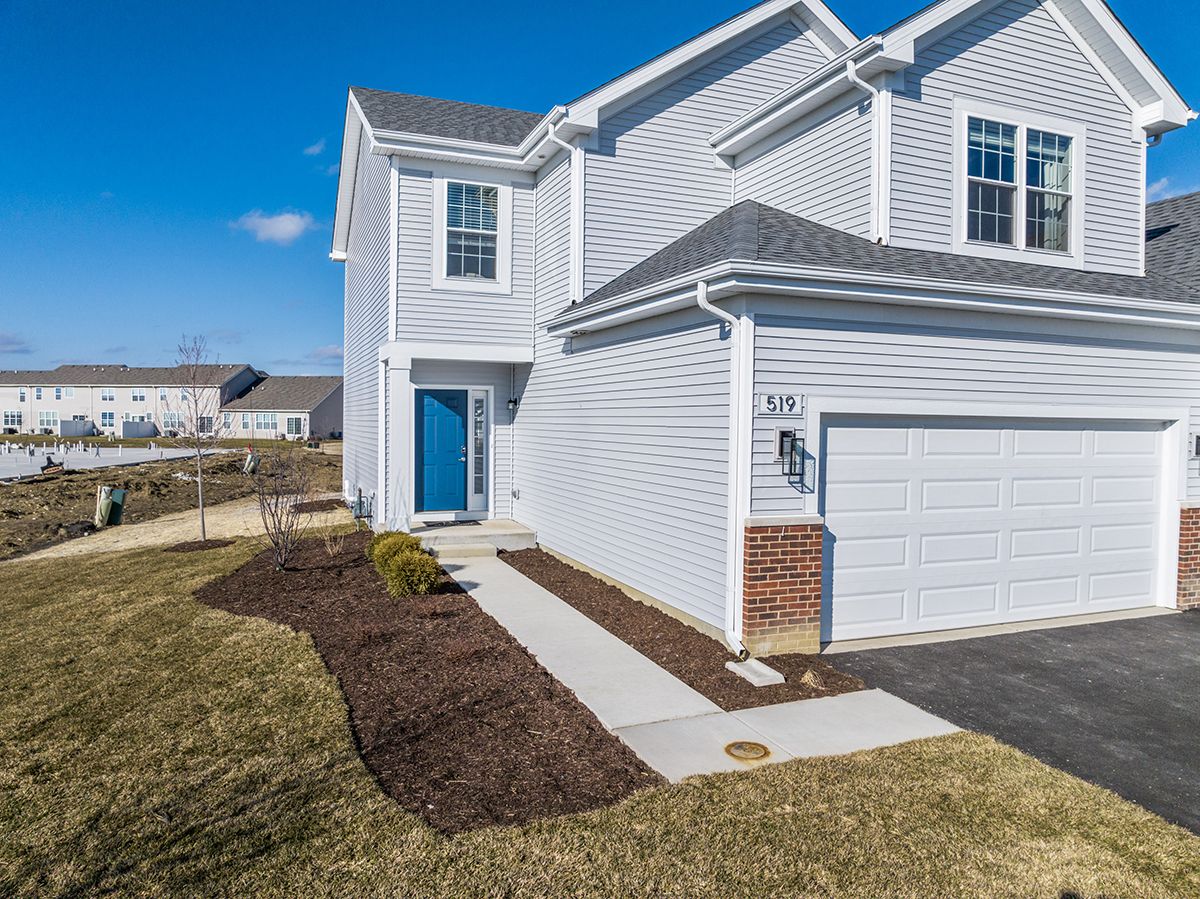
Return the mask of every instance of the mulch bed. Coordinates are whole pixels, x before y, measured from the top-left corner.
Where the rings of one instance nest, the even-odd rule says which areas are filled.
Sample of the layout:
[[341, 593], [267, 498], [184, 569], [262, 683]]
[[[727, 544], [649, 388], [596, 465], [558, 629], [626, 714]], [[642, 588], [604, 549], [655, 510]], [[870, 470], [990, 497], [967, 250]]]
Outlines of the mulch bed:
[[627, 596], [623, 591], [569, 565], [538, 548], [500, 554], [501, 559], [727, 711], [840, 694], [866, 689], [861, 679], [838, 671], [817, 655], [794, 653], [770, 656], [765, 662], [785, 676], [785, 684], [757, 688], [724, 666], [735, 657], [726, 646], [661, 611]]
[[169, 552], [184, 553], [200, 551], [225, 547], [233, 544], [235, 541], [231, 539], [209, 539], [201, 541], [185, 541], [166, 548], [162, 551]]
[[237, 614], [256, 616], [310, 633], [329, 670], [338, 678], [350, 710], [350, 721], [364, 760], [389, 796], [442, 832], [451, 833], [493, 825], [518, 825], [546, 817], [589, 810], [613, 804], [637, 790], [663, 783], [662, 777], [644, 764], [447, 575], [438, 594], [393, 599], [363, 552], [370, 533], [348, 535], [340, 553], [331, 558], [320, 538], [304, 539], [286, 571], [277, 571], [265, 552], [232, 575], [203, 587], [196, 595], [202, 603]]
[[330, 511], [346, 507], [345, 502], [340, 499], [333, 498], [313, 501], [298, 504], [295, 509], [302, 514], [316, 513]]

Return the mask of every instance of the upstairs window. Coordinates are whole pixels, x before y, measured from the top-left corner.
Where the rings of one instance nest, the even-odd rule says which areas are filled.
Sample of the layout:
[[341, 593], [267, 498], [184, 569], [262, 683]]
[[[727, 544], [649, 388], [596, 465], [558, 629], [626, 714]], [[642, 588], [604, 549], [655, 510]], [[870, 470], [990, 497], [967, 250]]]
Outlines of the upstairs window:
[[167, 400], [167, 388], [163, 387], [159, 387], [159, 401], [165, 403]]
[[146, 396], [146, 389], [143, 387], [136, 387], [131, 389], [131, 401], [136, 402], [145, 402]]
[[971, 243], [996, 245], [1072, 254], [1073, 157], [1075, 141], [1073, 137], [1020, 124], [968, 116], [966, 123], [966, 240]]
[[101, 388], [101, 401], [106, 402], [111, 402], [115, 401], [115, 388]]
[[35, 387], [35, 400], [42, 400], [42, 387]]
[[474, 278], [493, 281], [497, 280], [497, 248], [499, 228], [499, 188], [495, 186], [471, 184], [449, 181], [446, 185], [446, 277]]

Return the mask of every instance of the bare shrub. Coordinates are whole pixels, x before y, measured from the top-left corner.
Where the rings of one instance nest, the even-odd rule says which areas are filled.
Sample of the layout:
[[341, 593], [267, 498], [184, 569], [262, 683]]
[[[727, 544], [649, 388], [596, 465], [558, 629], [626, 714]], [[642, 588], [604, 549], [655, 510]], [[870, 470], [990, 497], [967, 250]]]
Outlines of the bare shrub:
[[305, 513], [300, 510], [301, 504], [311, 501], [315, 488], [312, 466], [305, 453], [290, 442], [283, 446], [277, 444], [262, 454], [262, 459], [253, 477], [253, 492], [258, 502], [266, 537], [260, 542], [271, 551], [277, 569], [284, 570], [313, 517], [311, 512]]
[[328, 556], [335, 557], [342, 553], [344, 546], [346, 535], [341, 533], [327, 533], [323, 535], [323, 543]]
[[801, 678], [800, 682], [811, 689], [818, 690], [822, 690], [826, 687], [824, 681], [814, 667], [810, 667]]

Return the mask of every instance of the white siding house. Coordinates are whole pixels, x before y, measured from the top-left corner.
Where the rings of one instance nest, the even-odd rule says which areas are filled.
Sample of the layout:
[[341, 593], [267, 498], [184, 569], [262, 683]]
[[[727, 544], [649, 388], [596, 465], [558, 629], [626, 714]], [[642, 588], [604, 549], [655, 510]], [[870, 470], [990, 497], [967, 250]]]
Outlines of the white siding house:
[[1169, 238], [1147, 256], [1144, 191], [1146, 147], [1196, 117], [1101, 0], [940, 0], [880, 33], [860, 40], [820, 0], [768, 0], [546, 115], [352, 87], [349, 91], [332, 256], [346, 267], [346, 497], [374, 496], [376, 527], [406, 528], [434, 520], [511, 518], [535, 530], [539, 543], [648, 596], [696, 626], [758, 654], [815, 648], [823, 642], [1138, 608], [1200, 605], [1194, 517], [1200, 514], [1200, 349], [1200, 282]]

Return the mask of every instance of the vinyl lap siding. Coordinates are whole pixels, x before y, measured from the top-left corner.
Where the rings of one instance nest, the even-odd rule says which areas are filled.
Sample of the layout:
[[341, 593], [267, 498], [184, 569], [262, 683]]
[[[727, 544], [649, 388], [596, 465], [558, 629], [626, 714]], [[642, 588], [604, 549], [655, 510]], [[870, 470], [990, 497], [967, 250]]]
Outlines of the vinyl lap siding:
[[[1007, 324], [1011, 332], [983, 332], [978, 318], [963, 317], [963, 329], [924, 327], [905, 314], [881, 313], [879, 323], [838, 322], [835, 309], [826, 319], [803, 319], [763, 316], [756, 317], [755, 392], [890, 399], [972, 402], [983, 409], [990, 404], [1046, 404], [1046, 418], [1053, 418], [1055, 405], [1191, 407], [1193, 428], [1200, 424], [1200, 368], [1196, 349], [1110, 340], [1047, 336], [1044, 341], [1030, 339], [1037, 323], [1015, 321]], [[755, 418], [752, 508], [758, 514], [798, 512], [804, 510], [804, 497], [779, 474], [779, 463], [770, 463], [773, 426], [803, 427], [803, 418], [785, 421]], [[1200, 497], [1200, 469], [1196, 460], [1188, 460], [1188, 495]]]
[[[398, 294], [397, 299], [398, 340], [526, 346], [530, 345], [532, 280], [532, 245], [533, 189], [520, 181], [513, 186], [513, 234], [501, 240], [513, 238], [512, 295], [432, 289], [433, 246], [444, 252], [444, 235], [434, 235], [434, 188], [438, 183], [429, 172], [400, 169], [399, 176]], [[481, 181], [492, 182], [491, 172]]]
[[1085, 263], [1086, 269], [1140, 275], [1142, 148], [1130, 138], [1131, 113], [1047, 12], [1031, 0], [1008, 0], [961, 30], [918, 53], [915, 65], [906, 71], [906, 92], [893, 95], [892, 243], [897, 246], [937, 250], [950, 250], [952, 206], [952, 97], [956, 95], [1087, 123]]
[[598, 149], [586, 153], [585, 292], [593, 291], [730, 205], [730, 171], [716, 167], [708, 136], [827, 61], [807, 37], [787, 23], [601, 123]]
[[735, 177], [735, 201], [751, 199], [867, 239], [871, 234], [871, 190], [872, 112], [870, 103], [855, 102], [839, 110], [797, 136], [738, 168]]
[[604, 335], [608, 342], [562, 353], [562, 340], [544, 346], [523, 389], [517, 420], [518, 486], [517, 519], [536, 529], [539, 542], [717, 627], [723, 625], [726, 564], [729, 341], [719, 339], [719, 323], [691, 313], [660, 319], [640, 331]]
[[355, 496], [359, 487], [367, 497], [376, 494], [379, 482], [379, 439], [380, 415], [378, 347], [388, 341], [389, 241], [390, 166], [387, 159], [367, 153], [368, 142], [364, 141], [360, 153], [357, 184], [353, 204], [345, 273], [345, 317], [343, 433], [344, 437], [343, 476], [349, 496]]

